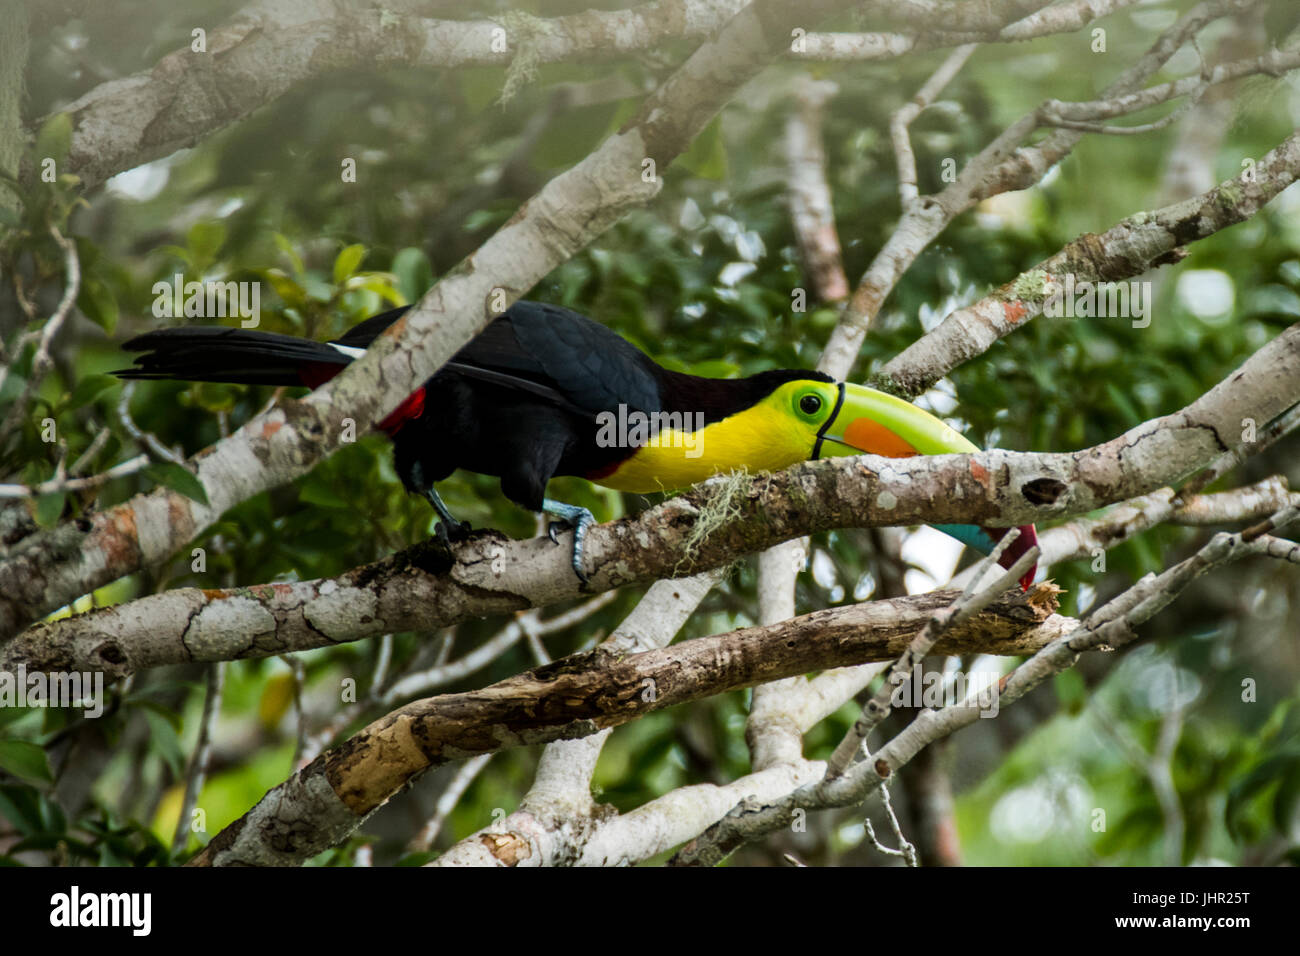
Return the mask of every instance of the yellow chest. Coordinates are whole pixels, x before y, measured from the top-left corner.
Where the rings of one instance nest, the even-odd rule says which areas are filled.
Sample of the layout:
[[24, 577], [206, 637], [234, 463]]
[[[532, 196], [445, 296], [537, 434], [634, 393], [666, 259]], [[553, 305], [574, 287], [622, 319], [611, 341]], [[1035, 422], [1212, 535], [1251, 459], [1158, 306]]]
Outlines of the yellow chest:
[[675, 490], [689, 486], [719, 473], [743, 468], [752, 472], [781, 470], [806, 459], [811, 453], [814, 438], [806, 428], [769, 408], [757, 406], [742, 413], [693, 431], [665, 429], [642, 445], [610, 475], [591, 479], [595, 483], [621, 491], [640, 493]]

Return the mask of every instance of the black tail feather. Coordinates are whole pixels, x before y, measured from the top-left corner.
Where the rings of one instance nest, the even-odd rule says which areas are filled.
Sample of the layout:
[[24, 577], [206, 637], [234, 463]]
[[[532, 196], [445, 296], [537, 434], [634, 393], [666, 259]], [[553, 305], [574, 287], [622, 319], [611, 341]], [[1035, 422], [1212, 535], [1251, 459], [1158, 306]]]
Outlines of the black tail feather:
[[326, 344], [276, 333], [225, 327], [184, 327], [157, 330], [132, 338], [121, 347], [125, 350], [146, 353], [136, 358], [134, 367], [115, 371], [116, 376], [127, 379], [167, 379], [238, 384], [304, 385], [303, 372], [315, 364], [346, 366], [353, 359]]

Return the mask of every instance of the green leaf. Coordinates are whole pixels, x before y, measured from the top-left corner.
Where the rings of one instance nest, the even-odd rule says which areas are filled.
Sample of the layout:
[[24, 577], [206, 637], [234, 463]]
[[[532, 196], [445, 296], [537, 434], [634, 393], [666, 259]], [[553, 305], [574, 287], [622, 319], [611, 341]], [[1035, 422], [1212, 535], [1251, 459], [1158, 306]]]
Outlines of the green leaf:
[[36, 156], [38, 163], [47, 158], [53, 158], [60, 165], [69, 153], [72, 130], [71, 116], [67, 113], [58, 113], [48, 119], [42, 126], [36, 138]]
[[195, 403], [200, 407], [211, 412], [228, 412], [234, 409], [239, 393], [238, 387], [216, 383], [198, 382], [192, 385], [190, 391]]
[[31, 708], [24, 706], [4, 706], [0, 708], [0, 730], [12, 723], [27, 716], [31, 712]]
[[399, 867], [420, 867], [441, 855], [439, 851], [423, 851], [405, 855], [392, 865]]
[[177, 778], [184, 777], [184, 757], [180, 739], [174, 726], [168, 719], [151, 709], [144, 709], [143, 712], [150, 729], [150, 740]]
[[722, 135], [720, 119], [714, 119], [695, 139], [687, 151], [679, 156], [674, 165], [679, 165], [694, 175], [704, 179], [723, 180], [727, 174], [727, 157]]
[[353, 244], [342, 249], [336, 258], [333, 265], [333, 280], [336, 285], [341, 285], [354, 274], [366, 254], [366, 248], [361, 244]]
[[288, 276], [283, 269], [266, 269], [263, 275], [286, 305], [292, 308], [302, 308], [307, 299], [302, 287]]
[[1272, 808], [1274, 825], [1280, 834], [1288, 832], [1291, 820], [1295, 819], [1297, 809], [1300, 805], [1300, 761], [1292, 760], [1274, 798]]
[[309, 297], [323, 303], [328, 303], [333, 299], [334, 293], [333, 287], [313, 273], [303, 277], [303, 288]]
[[[174, 244], [165, 244], [157, 247], [155, 251], [159, 253], [164, 253], [179, 259], [188, 265], [191, 263], [191, 255], [189, 250], [184, 247]], [[173, 276], [167, 275], [164, 281], [171, 282]]]
[[279, 269], [268, 269], [263, 272], [264, 277], [269, 281], [276, 294], [290, 307], [302, 307], [306, 301], [305, 293], [300, 284]]
[[30, 787], [18, 785], [0, 786], [0, 818], [8, 820], [20, 835], [29, 836], [42, 831], [43, 826], [39, 808], [40, 794]]
[[691, 365], [690, 370], [691, 374], [711, 378], [732, 378], [737, 376], [741, 371], [740, 367], [731, 361], [720, 360], [708, 360]]
[[498, 225], [507, 219], [506, 213], [492, 209], [480, 209], [472, 212], [466, 217], [462, 225], [463, 230], [470, 233]]
[[399, 291], [407, 303], [416, 302], [433, 283], [433, 270], [428, 258], [421, 249], [414, 247], [407, 247], [398, 251], [394, 257], [391, 270], [396, 276]]
[[110, 375], [91, 375], [82, 379], [74, 389], [68, 402], [68, 408], [77, 409], [89, 404], [100, 394], [117, 383], [117, 379]]
[[1087, 701], [1087, 687], [1081, 675], [1075, 670], [1067, 670], [1054, 677], [1053, 681], [1059, 703], [1065, 712], [1071, 714], [1077, 714], [1083, 709]]
[[1126, 395], [1112, 383], [1107, 382], [1105, 390], [1112, 401], [1122, 414], [1127, 425], [1132, 426], [1142, 422], [1144, 418], [1138, 411]]
[[300, 502], [317, 506], [350, 510], [354, 508], [354, 504], [349, 502], [340, 496], [331, 488], [322, 482], [308, 478], [301, 487], [298, 498]]
[[24, 780], [40, 783], [50, 783], [53, 779], [45, 751], [38, 745], [23, 740], [0, 740], [0, 768]]
[[274, 240], [277, 246], [286, 256], [290, 261], [295, 274], [301, 277], [305, 270], [303, 261], [294, 248], [290, 240], [278, 232], [274, 234]]
[[192, 225], [187, 234], [187, 245], [190, 251], [194, 268], [201, 271], [216, 260], [217, 255], [226, 238], [226, 226], [220, 221], [203, 220]]
[[374, 308], [367, 311], [368, 315], [382, 308], [378, 300], [382, 298], [394, 306], [406, 305], [407, 301], [394, 286], [397, 277], [391, 273], [364, 273], [350, 277], [344, 284], [345, 289], [352, 292], [366, 292], [373, 293], [375, 299]]
[[171, 489], [205, 506], [210, 504], [206, 491], [198, 478], [186, 468], [181, 465], [170, 462], [158, 462], [150, 465], [144, 469], [144, 474], [156, 483]]
[[43, 495], [37, 498], [34, 518], [38, 526], [49, 529], [56, 525], [64, 509], [66, 498], [66, 492], [56, 492]]
[[1300, 749], [1291, 747], [1264, 760], [1243, 777], [1236, 781], [1229, 791], [1228, 799], [1224, 809], [1224, 818], [1230, 836], [1240, 842], [1253, 842], [1259, 838], [1266, 811], [1260, 806], [1262, 797], [1273, 793], [1276, 786], [1300, 766]]
[[114, 330], [119, 317], [119, 308], [115, 296], [109, 287], [101, 280], [92, 276], [87, 276], [83, 284], [77, 299], [77, 305], [85, 315], [111, 335]]

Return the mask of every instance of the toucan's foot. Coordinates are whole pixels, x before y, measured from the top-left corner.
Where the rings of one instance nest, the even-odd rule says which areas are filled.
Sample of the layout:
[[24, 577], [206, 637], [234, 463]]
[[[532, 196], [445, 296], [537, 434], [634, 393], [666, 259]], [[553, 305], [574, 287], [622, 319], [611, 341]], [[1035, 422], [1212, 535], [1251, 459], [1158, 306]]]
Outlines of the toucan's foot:
[[435, 527], [435, 535], [438, 541], [445, 547], [450, 549], [452, 543], [464, 540], [469, 537], [472, 527], [469, 522], [440, 520]]
[[583, 548], [585, 536], [589, 528], [596, 523], [593, 513], [584, 507], [567, 504], [549, 499], [543, 499], [543, 511], [557, 517], [561, 521], [549, 523], [548, 534], [552, 541], [558, 544], [557, 529], [561, 524], [569, 526], [574, 531], [574, 540], [571, 561], [574, 572], [584, 585], [590, 583], [583, 565]]
[[470, 523], [457, 520], [451, 513], [434, 488], [429, 488], [425, 493], [426, 497], [434, 507], [441, 519], [435, 528], [436, 538], [448, 549], [453, 541], [461, 541], [468, 537], [472, 529]]

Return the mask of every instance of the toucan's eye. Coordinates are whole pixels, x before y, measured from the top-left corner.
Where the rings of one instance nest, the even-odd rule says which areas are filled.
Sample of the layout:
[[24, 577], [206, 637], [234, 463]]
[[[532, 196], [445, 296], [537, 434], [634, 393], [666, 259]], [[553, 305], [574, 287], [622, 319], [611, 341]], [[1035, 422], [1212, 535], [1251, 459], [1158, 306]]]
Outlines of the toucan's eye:
[[803, 413], [811, 416], [816, 414], [820, 409], [822, 405], [822, 400], [818, 395], [812, 394], [802, 396], [799, 402], [800, 409]]

